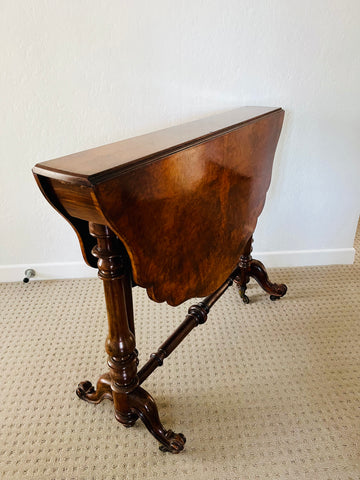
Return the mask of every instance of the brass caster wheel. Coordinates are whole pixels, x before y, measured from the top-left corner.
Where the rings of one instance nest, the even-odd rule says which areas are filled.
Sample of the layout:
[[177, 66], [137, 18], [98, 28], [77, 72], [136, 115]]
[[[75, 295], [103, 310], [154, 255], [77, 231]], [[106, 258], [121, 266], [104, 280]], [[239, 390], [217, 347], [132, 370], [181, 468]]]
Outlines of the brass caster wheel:
[[249, 304], [250, 300], [249, 299], [245, 293], [246, 289], [246, 286], [241, 286], [239, 289], [239, 293], [242, 300], [245, 304]]
[[250, 303], [249, 297], [244, 294], [242, 297], [243, 303], [248, 304]]

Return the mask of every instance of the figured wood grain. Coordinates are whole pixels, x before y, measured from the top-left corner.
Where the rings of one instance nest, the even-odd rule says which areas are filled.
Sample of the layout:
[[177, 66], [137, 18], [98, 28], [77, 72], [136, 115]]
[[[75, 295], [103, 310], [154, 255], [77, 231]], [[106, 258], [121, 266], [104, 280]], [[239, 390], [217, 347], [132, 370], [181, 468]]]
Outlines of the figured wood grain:
[[34, 172], [47, 170], [46, 176], [67, 180], [69, 182], [82, 183], [91, 185], [117, 174], [123, 170], [135, 167], [164, 156], [170, 155], [176, 152], [198, 143], [204, 142], [233, 129], [279, 110], [278, 108], [264, 107], [242, 107], [213, 116], [128, 139], [116, 142], [69, 155], [56, 159], [44, 162], [35, 166]]
[[[251, 238], [269, 186], [274, 155], [283, 120], [283, 110], [256, 107], [243, 109], [66, 157], [34, 166], [34, 174], [39, 186], [48, 201], [74, 228], [78, 236], [84, 257], [88, 264], [97, 268], [104, 285], [109, 331], [106, 343], [109, 372], [100, 376], [95, 387], [88, 381], [80, 382], [76, 392], [79, 397], [91, 403], [100, 403], [104, 398], [114, 401], [115, 418], [126, 427], [132, 427], [139, 418], [159, 442], [161, 451], [177, 453], [183, 450], [186, 440], [184, 435], [165, 428], [160, 419], [156, 402], [150, 394], [140, 386], [186, 337], [196, 326], [205, 322], [210, 309], [232, 283], [237, 281], [243, 291], [251, 274], [272, 293], [276, 285], [269, 283], [261, 264], [251, 259]], [[184, 321], [139, 370], [131, 292], [134, 281], [146, 289], [153, 300], [176, 305], [191, 297], [207, 297], [199, 303], [191, 306]]]
[[81, 240], [84, 257], [89, 261], [86, 244], [91, 244], [87, 233], [78, 230], [76, 223], [80, 220], [101, 223], [110, 227], [123, 242], [131, 261], [133, 277], [137, 284], [147, 289], [149, 296], [156, 301], [177, 305], [190, 298], [207, 296], [217, 289], [233, 270], [255, 228], [270, 183], [273, 158], [280, 133], [284, 114], [281, 109], [255, 107], [232, 111], [228, 113], [95, 149], [37, 165], [33, 170], [46, 197], [73, 224]]

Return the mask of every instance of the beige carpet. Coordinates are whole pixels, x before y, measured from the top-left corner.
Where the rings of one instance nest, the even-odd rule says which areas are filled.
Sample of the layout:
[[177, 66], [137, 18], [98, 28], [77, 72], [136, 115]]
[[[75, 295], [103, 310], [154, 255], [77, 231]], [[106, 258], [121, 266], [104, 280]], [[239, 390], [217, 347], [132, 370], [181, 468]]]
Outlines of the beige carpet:
[[[78, 280], [1, 284], [0, 360], [1, 390], [0, 415], [0, 474], [2, 479], [148, 479], [224, 479], [359, 480], [360, 476], [360, 259], [358, 254], [355, 265], [271, 270], [271, 279], [288, 284], [288, 295], [274, 303], [253, 282], [248, 290], [251, 302], [248, 306], [242, 303], [235, 288], [231, 288], [213, 309], [206, 324], [195, 329], [185, 341], [144, 384], [157, 401], [164, 425], [187, 436], [185, 451], [177, 456], [159, 452], [157, 443], [139, 421], [133, 429], [126, 429], [114, 420], [112, 403], [108, 401], [96, 406], [87, 404], [76, 397], [75, 391], [78, 381], [88, 379], [93, 381], [106, 370], [105, 340], [106, 322], [101, 282], [97, 280]], [[135, 288], [137, 339], [141, 363], [149, 356], [183, 319], [188, 304], [175, 308], [150, 302], [143, 290]], [[356, 249], [360, 251], [358, 234]]]

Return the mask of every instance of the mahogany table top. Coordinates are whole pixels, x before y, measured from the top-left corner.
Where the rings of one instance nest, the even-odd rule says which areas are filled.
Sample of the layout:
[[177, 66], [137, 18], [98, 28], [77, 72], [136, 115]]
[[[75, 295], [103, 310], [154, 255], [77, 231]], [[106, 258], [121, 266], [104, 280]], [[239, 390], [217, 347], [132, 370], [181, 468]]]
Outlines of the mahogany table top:
[[88, 231], [88, 222], [106, 225], [116, 234], [123, 244], [130, 259], [134, 282], [146, 289], [152, 300], [177, 305], [189, 298], [207, 296], [218, 288], [234, 269], [245, 246], [254, 231], [258, 217], [262, 210], [270, 183], [273, 160], [285, 113], [280, 108], [260, 107], [244, 107], [196, 121], [37, 164], [33, 170], [41, 190], [49, 201], [71, 224], [77, 232], [85, 260], [92, 266], [96, 267], [91, 252], [94, 242]]

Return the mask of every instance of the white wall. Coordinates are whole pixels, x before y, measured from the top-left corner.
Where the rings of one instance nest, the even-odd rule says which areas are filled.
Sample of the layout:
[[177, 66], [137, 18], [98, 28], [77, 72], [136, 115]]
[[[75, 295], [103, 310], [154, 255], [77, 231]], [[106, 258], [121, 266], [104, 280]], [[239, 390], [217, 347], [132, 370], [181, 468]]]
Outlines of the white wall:
[[351, 262], [353, 257], [353, 240], [359, 212], [360, 142], [360, 4], [358, 0], [271, 0], [177, 0], [128, 1], [62, 0], [1, 0], [0, 13], [0, 133], [1, 217], [0, 280], [15, 280], [23, 266], [36, 266], [40, 277], [55, 277], [67, 272], [77, 276], [82, 260], [76, 237], [66, 222], [46, 203], [32, 178], [31, 168], [35, 163], [245, 105], [282, 106], [286, 111], [286, 118], [276, 157], [271, 189], [255, 235], [254, 251], [285, 253], [274, 257], [272, 264]]

